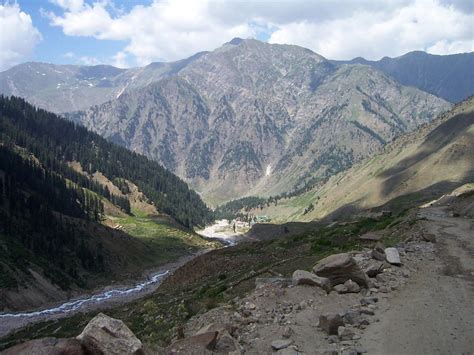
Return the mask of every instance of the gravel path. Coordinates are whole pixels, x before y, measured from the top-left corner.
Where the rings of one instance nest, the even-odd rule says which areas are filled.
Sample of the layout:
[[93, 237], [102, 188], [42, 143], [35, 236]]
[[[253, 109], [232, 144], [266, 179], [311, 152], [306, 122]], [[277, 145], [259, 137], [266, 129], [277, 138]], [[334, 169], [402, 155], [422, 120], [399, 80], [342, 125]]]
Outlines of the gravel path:
[[423, 260], [419, 269], [414, 275], [410, 283], [392, 298], [381, 304], [381, 308], [386, 310], [380, 314], [380, 321], [369, 326], [361, 340], [362, 346], [371, 354], [472, 354], [474, 350], [474, 238], [473, 221], [466, 218], [450, 218], [443, 207], [431, 207], [421, 210], [420, 216], [427, 218], [424, 227], [428, 233], [434, 234], [437, 240], [435, 258]]

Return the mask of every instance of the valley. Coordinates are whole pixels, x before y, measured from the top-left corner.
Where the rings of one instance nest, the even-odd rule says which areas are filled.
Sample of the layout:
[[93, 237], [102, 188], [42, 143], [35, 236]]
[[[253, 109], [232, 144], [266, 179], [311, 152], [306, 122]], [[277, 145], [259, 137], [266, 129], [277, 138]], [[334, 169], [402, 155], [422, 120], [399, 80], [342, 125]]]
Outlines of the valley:
[[[352, 18], [369, 14], [368, 5], [348, 4], [336, 29], [323, 31], [324, 22], [278, 23], [284, 17], [301, 15], [275, 7], [272, 22], [259, 16], [216, 37], [234, 39], [215, 45], [215, 31], [245, 15], [249, 5], [243, 1], [234, 15], [200, 26], [197, 37], [191, 19], [208, 10], [216, 17], [229, 6], [196, 2], [176, 21], [175, 12], [161, 11], [180, 2], [154, 1], [149, 4], [54, 0], [37, 9], [44, 23], [56, 28], [38, 35], [35, 41], [74, 35], [65, 52], [25, 49], [30, 54], [0, 53], [0, 178], [0, 353], [7, 355], [207, 354], [348, 355], [371, 354], [467, 354], [474, 349], [474, 258], [474, 52], [461, 27], [472, 17], [472, 10], [453, 29], [463, 40], [436, 42], [422, 30], [414, 43], [407, 35], [424, 23], [416, 11], [438, 6], [448, 11], [437, 17], [447, 21], [459, 10], [457, 4], [417, 3], [415, 12], [392, 12], [412, 21], [378, 49], [378, 35], [397, 24], [371, 27], [370, 22], [379, 20], [383, 11], [365, 19], [367, 37], [352, 29]], [[6, 17], [20, 12], [23, 31], [32, 19], [16, 4], [0, 4], [0, 30]], [[315, 31], [327, 37], [327, 42], [291, 40], [290, 32], [302, 39]], [[98, 57], [76, 54], [104, 39], [103, 48], [95, 48]], [[168, 19], [178, 22], [180, 35], [165, 32]], [[148, 28], [145, 41], [138, 41], [134, 28]], [[323, 19], [334, 4], [317, 14]], [[200, 37], [205, 51], [195, 51]], [[354, 44], [344, 40], [355, 32]], [[369, 56], [354, 58], [355, 50]], [[145, 11], [147, 20], [135, 22]], [[298, 11], [307, 12], [304, 0]], [[251, 11], [260, 12], [258, 3]]]

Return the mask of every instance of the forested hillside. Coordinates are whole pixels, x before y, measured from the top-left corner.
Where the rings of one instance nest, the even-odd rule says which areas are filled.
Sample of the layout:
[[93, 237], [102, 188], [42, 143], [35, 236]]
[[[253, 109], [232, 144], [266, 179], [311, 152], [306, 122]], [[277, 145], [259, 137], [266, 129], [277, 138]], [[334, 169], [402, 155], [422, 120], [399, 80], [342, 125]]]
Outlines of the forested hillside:
[[[99, 171], [111, 180], [121, 178], [133, 181], [155, 205], [158, 210], [168, 214], [187, 227], [202, 225], [212, 220], [212, 214], [196, 193], [189, 188], [187, 184], [155, 162], [150, 161], [144, 157], [108, 142], [100, 136], [44, 110], [35, 108], [22, 99], [13, 97], [8, 98], [1, 96], [0, 101], [0, 140], [6, 144], [16, 145], [24, 148], [42, 162], [46, 168], [63, 176], [80, 185], [108, 198], [110, 194], [105, 188], [92, 182], [70, 168], [68, 162], [79, 162], [87, 173], [93, 173]], [[123, 208], [130, 211], [125, 201], [117, 200]]]
[[113, 280], [140, 277], [145, 270], [174, 261], [180, 257], [194, 252], [199, 248], [212, 246], [190, 230], [195, 226], [211, 221], [213, 214], [195, 193], [182, 181], [157, 163], [115, 145], [87, 130], [46, 111], [34, 107], [22, 99], [0, 97], [0, 309], [21, 309], [41, 306], [46, 302], [57, 301], [70, 297], [70, 293], [106, 284]]

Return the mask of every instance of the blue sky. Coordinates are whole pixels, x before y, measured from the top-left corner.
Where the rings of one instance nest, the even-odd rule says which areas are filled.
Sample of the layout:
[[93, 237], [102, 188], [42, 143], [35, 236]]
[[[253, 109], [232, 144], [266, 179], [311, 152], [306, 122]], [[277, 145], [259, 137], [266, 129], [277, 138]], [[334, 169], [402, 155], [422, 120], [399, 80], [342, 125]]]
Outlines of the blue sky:
[[[36, 46], [30, 58], [35, 61], [69, 64], [75, 64], [79, 61], [81, 57], [88, 58], [103, 58], [104, 60], [112, 56], [125, 46], [125, 41], [99, 40], [92, 37], [84, 37], [68, 36], [64, 35], [62, 28], [49, 25], [50, 20], [41, 13], [46, 12], [58, 12], [58, 6], [46, 0], [18, 0], [16, 1], [20, 6], [21, 10], [30, 15], [34, 25], [40, 32], [43, 38]], [[131, 1], [116, 1], [123, 6], [131, 7]], [[71, 57], [64, 54], [75, 54], [77, 57]]]
[[378, 59], [384, 56], [397, 56], [413, 50], [422, 50], [436, 54], [448, 54], [473, 51], [474, 25], [474, 1], [470, 0], [271, 0], [7, 0], [0, 0], [0, 70], [4, 70], [16, 64], [30, 60], [57, 63], [90, 64], [106, 63], [122, 67], [145, 65], [153, 61], [167, 61], [181, 59], [203, 50], [213, 50], [234, 37], [255, 38], [273, 43], [295, 44], [306, 47], [328, 58], [335, 59], [349, 59], [360, 56], [370, 59]]

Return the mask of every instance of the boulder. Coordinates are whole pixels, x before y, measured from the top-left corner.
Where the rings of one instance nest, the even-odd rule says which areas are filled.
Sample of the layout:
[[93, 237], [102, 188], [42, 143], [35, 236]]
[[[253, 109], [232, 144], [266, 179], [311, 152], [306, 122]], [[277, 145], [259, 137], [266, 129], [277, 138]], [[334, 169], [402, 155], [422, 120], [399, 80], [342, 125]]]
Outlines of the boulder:
[[347, 289], [347, 293], [359, 293], [360, 291], [360, 286], [355, 282], [351, 280], [347, 280], [344, 284], [344, 285]]
[[363, 319], [364, 319], [361, 314], [360, 311], [353, 310], [349, 310], [344, 314], [343, 319], [345, 324], [356, 325], [360, 324]]
[[401, 265], [401, 263], [399, 253], [397, 249], [393, 247], [390, 247], [385, 249], [386, 258], [387, 262], [393, 265]]
[[377, 243], [371, 253], [372, 258], [379, 261], [385, 261], [385, 256], [384, 247], [381, 243]]
[[343, 284], [339, 284], [335, 286], [334, 285], [334, 290], [338, 293], [342, 294], [347, 293], [347, 287]]
[[316, 286], [321, 288], [328, 292], [331, 290], [331, 281], [327, 278], [318, 276], [310, 272], [302, 270], [296, 270], [293, 274], [292, 278], [295, 285], [305, 285]]
[[280, 339], [272, 341], [271, 345], [272, 349], [277, 350], [285, 349], [286, 348], [292, 344], [294, 342], [290, 339]]
[[329, 279], [333, 285], [341, 284], [348, 280], [352, 280], [361, 286], [367, 288], [368, 286], [368, 281], [366, 275], [360, 268], [354, 259], [348, 253], [341, 253], [328, 256], [320, 261], [314, 266], [313, 271], [315, 274], [321, 277], [325, 277]]
[[340, 314], [332, 314], [326, 313], [319, 316], [319, 327], [325, 331], [328, 335], [337, 335], [338, 333], [338, 327], [344, 325], [343, 319]]
[[240, 354], [240, 346], [237, 341], [237, 340], [232, 337], [228, 331], [224, 330], [220, 331], [218, 335], [216, 344], [214, 349], [212, 350], [216, 353], [231, 354]]
[[83, 355], [85, 352], [79, 340], [75, 339], [63, 339], [53, 338], [45, 338], [28, 341], [17, 345], [3, 351], [2, 354], [7, 355], [47, 355]]
[[217, 343], [218, 337], [219, 332], [214, 331], [192, 336], [179, 340], [169, 346], [166, 350], [166, 354], [184, 354], [195, 353], [204, 354], [211, 353], [215, 348]]
[[95, 355], [104, 354], [132, 354], [137, 355], [144, 354], [143, 346], [141, 342], [125, 324], [120, 320], [112, 318], [104, 314], [100, 313], [90, 321], [79, 336], [77, 338], [82, 344], [88, 353]]
[[373, 278], [375, 277], [383, 271], [384, 267], [383, 268], [383, 263], [373, 263], [369, 265], [366, 270], [366, 273], [368, 277]]
[[347, 340], [352, 340], [355, 334], [353, 330], [350, 328], [342, 326], [339, 326], [337, 331], [339, 339], [342, 341]]

